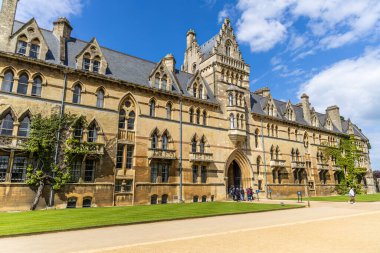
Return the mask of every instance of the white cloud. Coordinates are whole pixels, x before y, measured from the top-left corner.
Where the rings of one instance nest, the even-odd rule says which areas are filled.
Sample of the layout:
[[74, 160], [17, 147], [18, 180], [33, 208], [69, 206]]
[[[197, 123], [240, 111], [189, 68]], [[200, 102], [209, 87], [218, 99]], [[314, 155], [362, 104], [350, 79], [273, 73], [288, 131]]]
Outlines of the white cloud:
[[[241, 42], [249, 44], [252, 52], [257, 52], [270, 50], [276, 45], [289, 39], [289, 27], [302, 17], [306, 18], [307, 26], [306, 34], [308, 34], [309, 38], [319, 42], [320, 49], [324, 49], [337, 48], [342, 46], [374, 35], [379, 30], [380, 24], [380, 1], [376, 0], [284, 0], [239, 0], [236, 6], [236, 10], [240, 13], [240, 17], [237, 23], [237, 37]], [[302, 45], [307, 39], [304, 32], [294, 36], [293, 41], [296, 47]]]
[[331, 66], [317, 74], [301, 86], [298, 95], [305, 93], [309, 95], [312, 104], [318, 110], [322, 112], [330, 105], [338, 105], [341, 111], [341, 115], [351, 119], [356, 124], [363, 129], [363, 131], [369, 138], [373, 148], [372, 153], [372, 158], [375, 165], [380, 166], [380, 97], [380, 48], [368, 48], [362, 56], [355, 58], [341, 61]]
[[[75, 15], [79, 15], [83, 8], [85, 0], [21, 0], [18, 4], [18, 8], [16, 14], [16, 19], [25, 22], [35, 17], [40, 27], [51, 28], [53, 22], [59, 17], [69, 17]], [[0, 0], [1, 4], [3, 0]]]

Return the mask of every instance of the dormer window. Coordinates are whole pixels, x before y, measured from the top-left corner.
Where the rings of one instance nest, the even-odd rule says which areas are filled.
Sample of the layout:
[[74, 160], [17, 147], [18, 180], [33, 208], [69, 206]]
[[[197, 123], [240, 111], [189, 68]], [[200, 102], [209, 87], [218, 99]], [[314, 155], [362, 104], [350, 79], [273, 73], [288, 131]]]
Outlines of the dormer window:
[[198, 92], [199, 94], [199, 98], [202, 99], [203, 97], [203, 86], [201, 85], [200, 84]]
[[90, 67], [91, 63], [90, 56], [89, 54], [86, 54], [83, 59], [83, 67], [82, 65], [83, 70], [88, 71], [90, 71]]
[[167, 79], [166, 75], [164, 75], [161, 82], [161, 88], [164, 90], [168, 89], [167, 88]]
[[158, 72], [155, 76], [155, 83], [154, 84], [156, 88], [159, 88], [160, 79], [160, 75]]
[[99, 73], [100, 67], [100, 61], [98, 60], [94, 60], [93, 65], [93, 72], [95, 73]]
[[193, 96], [196, 97], [197, 95], [197, 84], [194, 84], [193, 87]]
[[38, 59], [39, 57], [40, 48], [40, 44], [38, 39], [34, 39], [36, 40], [33, 40], [31, 45], [29, 55], [31, 58]]
[[28, 45], [28, 43], [26, 43], [26, 41], [19, 40], [17, 43], [17, 46], [16, 53], [24, 55], [26, 54], [26, 49]]

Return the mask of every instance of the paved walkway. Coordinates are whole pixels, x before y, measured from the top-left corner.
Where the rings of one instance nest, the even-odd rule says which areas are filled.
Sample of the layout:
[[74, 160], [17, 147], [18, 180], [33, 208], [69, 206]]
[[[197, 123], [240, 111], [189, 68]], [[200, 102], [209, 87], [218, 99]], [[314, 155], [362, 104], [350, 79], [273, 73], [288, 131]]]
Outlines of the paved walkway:
[[357, 203], [353, 205], [346, 203], [320, 202], [312, 202], [311, 208], [289, 210], [270, 212], [206, 218], [114, 227], [55, 233], [0, 239], [1, 252], [142, 252], [210, 252], [268, 252], [272, 253], [281, 252], [342, 252], [349, 253], [353, 252], [376, 253], [380, 252], [380, 240], [377, 235], [380, 227], [380, 202], [370, 203]]

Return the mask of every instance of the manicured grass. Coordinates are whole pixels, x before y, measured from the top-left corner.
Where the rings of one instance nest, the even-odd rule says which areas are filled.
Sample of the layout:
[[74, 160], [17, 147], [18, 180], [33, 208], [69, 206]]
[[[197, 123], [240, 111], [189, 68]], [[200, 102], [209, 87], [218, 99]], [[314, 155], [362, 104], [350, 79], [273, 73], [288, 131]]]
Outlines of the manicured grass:
[[[349, 201], [349, 199], [348, 195], [340, 195], [336, 196], [318, 197], [310, 197], [310, 201], [319, 201], [338, 202], [345, 202]], [[357, 195], [355, 199], [357, 203], [358, 202], [373, 202], [380, 201], [380, 194], [360, 194], [362, 195]], [[308, 199], [305, 197], [303, 197], [303, 201], [305, 201]], [[293, 200], [297, 200], [297, 198], [292, 198]]]
[[5, 236], [56, 231], [79, 229], [104, 226], [119, 225], [148, 222], [189, 218], [203, 217], [243, 213], [259, 212], [295, 208], [302, 207], [298, 205], [288, 205], [282, 206], [278, 204], [271, 204], [219, 202], [209, 202], [207, 203], [175, 204], [142, 206], [120, 207], [87, 208], [77, 209], [47, 210], [9, 213], [9, 212], [0, 213], [0, 237]]

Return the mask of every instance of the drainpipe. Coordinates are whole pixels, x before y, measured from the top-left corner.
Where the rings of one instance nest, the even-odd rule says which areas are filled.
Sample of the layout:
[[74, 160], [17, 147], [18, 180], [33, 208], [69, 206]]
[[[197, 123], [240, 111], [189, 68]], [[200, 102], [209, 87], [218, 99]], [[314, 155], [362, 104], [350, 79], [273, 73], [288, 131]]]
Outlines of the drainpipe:
[[[63, 73], [64, 75], [64, 84], [61, 101], [61, 105], [60, 109], [59, 118], [62, 119], [64, 112], [65, 101], [67, 84], [67, 73], [64, 69]], [[56, 166], [58, 162], [59, 149], [60, 133], [60, 131], [59, 130], [57, 134], [57, 139], [55, 153], [54, 162]], [[54, 204], [54, 190], [52, 186], [51, 185], [49, 200], [49, 205], [51, 208]], [[53, 171], [53, 178], [55, 177], [55, 173]]]
[[183, 142], [182, 137], [182, 128], [183, 124], [182, 119], [182, 95], [180, 98], [180, 149], [179, 166], [179, 175], [180, 179], [179, 186], [179, 203], [182, 203], [183, 201], [182, 190], [183, 186], [182, 179], [183, 175], [182, 174], [183, 170], [182, 165], [182, 146]]
[[261, 137], [262, 143], [263, 155], [264, 171], [265, 190], [266, 194], [266, 198], [268, 198], [268, 188], [267, 179], [266, 162], [265, 152], [264, 137], [263, 118], [262, 116], [260, 117], [261, 123]]

